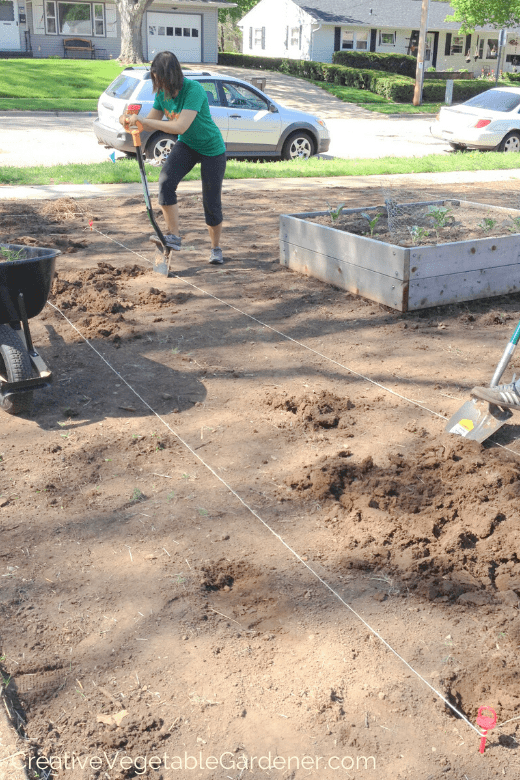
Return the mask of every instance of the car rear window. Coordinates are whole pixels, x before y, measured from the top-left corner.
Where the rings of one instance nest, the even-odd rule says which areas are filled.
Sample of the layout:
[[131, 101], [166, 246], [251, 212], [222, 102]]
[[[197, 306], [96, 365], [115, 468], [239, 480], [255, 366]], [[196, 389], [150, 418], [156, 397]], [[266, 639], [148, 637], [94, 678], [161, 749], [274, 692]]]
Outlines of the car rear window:
[[126, 99], [130, 98], [136, 87], [139, 82], [139, 80], [123, 73], [118, 76], [106, 90], [106, 94], [115, 98]]
[[466, 101], [463, 105], [479, 108], [502, 112], [510, 112], [520, 105], [520, 94], [508, 92], [509, 91], [491, 89]]

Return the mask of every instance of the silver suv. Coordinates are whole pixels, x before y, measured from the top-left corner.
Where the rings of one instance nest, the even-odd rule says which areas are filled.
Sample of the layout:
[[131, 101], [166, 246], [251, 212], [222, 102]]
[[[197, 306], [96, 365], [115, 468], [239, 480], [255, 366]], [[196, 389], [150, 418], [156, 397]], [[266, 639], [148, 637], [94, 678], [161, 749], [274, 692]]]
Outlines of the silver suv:
[[[330, 136], [324, 122], [313, 115], [283, 107], [254, 86], [242, 80], [208, 72], [186, 71], [184, 75], [201, 83], [207, 94], [212, 117], [221, 131], [229, 157], [260, 157], [285, 159], [308, 158], [315, 154], [328, 152], [330, 142]], [[100, 144], [130, 154], [134, 152], [132, 137], [120, 125], [119, 118], [127, 105], [139, 105], [139, 114], [146, 116], [152, 107], [154, 98], [150, 73], [148, 69], [130, 67], [124, 70], [101, 95], [98, 102], [98, 117], [94, 122], [94, 131]], [[176, 136], [159, 131], [141, 133], [144, 152], [147, 160], [162, 163], [176, 140]]]

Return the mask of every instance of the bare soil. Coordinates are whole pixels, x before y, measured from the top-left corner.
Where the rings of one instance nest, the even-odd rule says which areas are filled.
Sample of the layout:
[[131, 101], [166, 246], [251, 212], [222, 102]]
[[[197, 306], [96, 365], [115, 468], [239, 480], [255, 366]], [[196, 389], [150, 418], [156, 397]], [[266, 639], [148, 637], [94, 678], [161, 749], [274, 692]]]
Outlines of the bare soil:
[[[3, 701], [23, 740], [30, 777], [131, 779], [145, 772], [156, 778], [372, 778], [376, 780], [477, 780], [520, 775], [519, 719], [490, 732], [484, 756], [478, 754], [479, 736], [439, 698], [439, 693], [473, 723], [482, 704], [495, 708], [499, 724], [520, 716], [519, 652], [520, 644], [520, 429], [515, 416], [484, 446], [444, 434], [444, 421], [466, 401], [474, 384], [487, 384], [518, 320], [519, 294], [402, 314], [289, 271], [278, 264], [278, 215], [322, 209], [333, 200], [352, 206], [380, 204], [381, 191], [334, 188], [264, 192], [249, 186], [225, 195], [224, 267], [208, 266], [209, 251], [199, 194], [182, 197], [183, 251], [175, 255], [174, 275], [167, 279], [151, 272], [150, 231], [142, 199], [2, 203], [1, 242], [61, 248], [50, 303], [30, 324], [34, 341], [55, 374], [54, 385], [34, 394], [32, 413], [21, 418], [0, 413], [0, 649]], [[406, 189], [396, 193], [401, 203], [446, 197], [517, 208], [517, 184]]]
[[362, 209], [356, 213], [338, 213], [332, 208], [332, 214], [308, 217], [308, 221], [314, 222], [339, 230], [376, 239], [385, 243], [407, 247], [465, 241], [516, 234], [520, 232], [520, 212], [515, 208], [505, 211], [495, 209], [491, 206], [470, 206], [458, 200], [448, 199], [435, 204], [417, 203], [393, 203], [390, 207], [390, 219], [386, 206], [382, 205], [374, 211], [363, 213]]

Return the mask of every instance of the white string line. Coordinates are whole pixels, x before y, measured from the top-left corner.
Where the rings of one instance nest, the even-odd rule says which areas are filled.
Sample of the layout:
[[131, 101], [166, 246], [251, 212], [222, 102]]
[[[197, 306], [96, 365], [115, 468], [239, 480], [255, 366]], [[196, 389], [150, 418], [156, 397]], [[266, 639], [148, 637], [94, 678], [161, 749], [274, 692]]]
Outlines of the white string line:
[[[300, 342], [258, 319], [252, 315], [245, 312], [232, 304], [221, 299], [212, 293], [207, 291], [191, 282], [185, 279], [172, 272], [172, 278], [177, 279], [218, 302], [230, 308], [283, 338], [290, 341], [324, 359], [342, 368], [352, 374], [360, 378], [401, 399], [413, 404], [426, 411], [442, 419], [448, 419], [443, 415], [434, 411], [414, 400], [410, 399], [372, 379], [344, 365], [338, 361], [325, 355], [317, 350]], [[101, 235], [113, 241], [130, 252], [152, 265], [152, 261], [139, 253], [125, 246], [118, 241], [91, 226], [91, 229], [96, 231]]]
[[420, 680], [458, 716], [480, 736], [482, 735], [478, 728], [473, 724], [417, 671], [373, 628], [365, 621], [363, 617], [350, 606], [334, 588], [330, 585], [269, 525], [184, 439], [152, 407], [129, 383], [94, 346], [65, 315], [62, 311], [52, 303], [47, 303], [58, 312], [65, 320], [102, 360], [110, 369], [149, 410], [178, 440], [191, 454], [197, 458], [200, 462], [256, 519], [260, 521], [267, 530], [301, 563], [356, 617], [362, 622], [369, 631], [373, 634]]
[[[411, 399], [372, 379], [307, 345], [302, 343], [260, 320], [252, 315], [245, 312], [232, 304], [221, 299], [209, 292], [172, 272], [172, 278], [175, 278], [227, 307], [232, 309], [285, 339], [291, 341], [297, 345], [334, 364], [352, 374], [397, 397], [445, 421], [449, 418], [412, 399]], [[122, 244], [118, 241], [107, 235], [90, 225], [91, 229], [97, 232], [145, 261], [151, 265], [154, 265], [148, 258]], [[494, 443], [497, 447], [506, 450], [519, 457], [519, 453], [507, 446], [494, 441]]]

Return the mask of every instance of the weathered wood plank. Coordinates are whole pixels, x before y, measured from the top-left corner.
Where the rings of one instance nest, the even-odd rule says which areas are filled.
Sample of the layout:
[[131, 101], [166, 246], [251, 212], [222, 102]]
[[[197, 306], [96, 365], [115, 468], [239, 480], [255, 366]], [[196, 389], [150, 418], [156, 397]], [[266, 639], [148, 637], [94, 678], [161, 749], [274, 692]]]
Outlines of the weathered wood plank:
[[491, 297], [520, 291], [520, 265], [514, 264], [510, 266], [491, 268], [412, 280], [409, 285], [408, 311], [464, 301]]
[[280, 263], [300, 273], [317, 278], [353, 293], [401, 311], [407, 311], [408, 283], [391, 277], [385, 274], [319, 252], [315, 250], [295, 245], [280, 239]]
[[410, 249], [387, 244], [368, 237], [359, 236], [316, 223], [310, 222], [287, 215], [280, 215], [280, 240], [304, 248], [311, 248], [318, 253], [376, 272], [381, 272], [397, 280], [407, 281], [409, 273], [409, 265]]
[[[458, 272], [466, 272], [503, 267], [513, 268], [516, 264], [520, 263], [520, 235], [515, 234], [496, 238], [484, 238], [467, 241], [461, 241], [429, 246], [421, 246], [412, 248], [410, 256], [410, 279], [428, 278], [447, 274], [453, 271], [455, 266]], [[517, 276], [520, 272], [520, 265], [517, 265]]]

